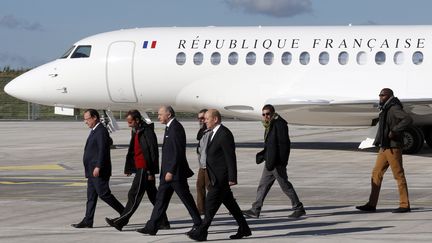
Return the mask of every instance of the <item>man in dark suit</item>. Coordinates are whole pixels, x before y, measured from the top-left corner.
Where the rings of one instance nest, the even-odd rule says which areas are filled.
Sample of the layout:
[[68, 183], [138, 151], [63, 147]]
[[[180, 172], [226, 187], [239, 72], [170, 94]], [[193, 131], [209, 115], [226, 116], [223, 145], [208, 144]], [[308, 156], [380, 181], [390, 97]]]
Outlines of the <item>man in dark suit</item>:
[[86, 213], [84, 219], [79, 223], [70, 225], [73, 227], [78, 228], [93, 228], [93, 220], [98, 196], [120, 214], [121, 214], [124, 209], [123, 205], [112, 195], [109, 186], [109, 181], [111, 174], [112, 167], [111, 166], [110, 150], [111, 140], [108, 131], [100, 122], [100, 117], [98, 112], [93, 109], [89, 109], [84, 112], [84, 120], [85, 122], [91, 130], [90, 134], [87, 140], [84, 151], [83, 160], [85, 171], [85, 176], [87, 179], [87, 196]]
[[230, 187], [237, 184], [237, 176], [236, 159], [234, 138], [230, 130], [221, 124], [221, 115], [216, 109], [209, 109], [205, 115], [205, 121], [208, 129], [211, 129], [210, 138], [207, 147], [206, 167], [210, 180], [210, 184], [207, 195], [205, 204], [206, 206], [204, 222], [195, 230], [188, 233], [189, 237], [197, 241], [203, 241], [207, 240], [208, 229], [222, 202], [236, 220], [239, 227], [236, 234], [229, 237], [232, 239], [240, 239], [251, 235], [251, 231], [234, 197]]
[[[154, 123], [149, 124], [142, 119], [141, 113], [137, 110], [130, 110], [125, 117], [129, 127], [131, 127], [131, 136], [130, 143], [126, 159], [124, 173], [129, 177], [133, 172], [135, 175], [131, 187], [128, 193], [128, 200], [124, 210], [119, 217], [113, 219], [105, 218], [106, 222], [111, 226], [121, 231], [124, 226], [128, 224], [129, 220], [137, 209], [146, 191], [149, 199], [153, 205], [155, 204], [157, 191], [155, 183], [155, 174], [159, 174], [159, 156], [157, 138], [154, 129]], [[164, 214], [159, 229], [169, 229], [170, 225], [165, 214]]]
[[291, 143], [289, 138], [288, 123], [276, 113], [274, 107], [268, 103], [262, 109], [263, 124], [265, 128], [264, 139], [264, 149], [256, 155], [256, 162], [259, 164], [265, 161], [265, 165], [263, 171], [257, 190], [257, 195], [251, 209], [243, 211], [246, 216], [258, 218], [266, 196], [271, 188], [275, 180], [277, 180], [282, 190], [289, 198], [292, 204], [293, 212], [289, 217], [294, 218], [298, 218], [306, 214], [304, 207], [297, 194], [292, 184], [288, 181], [287, 168], [290, 151], [290, 147]]
[[160, 183], [156, 197], [156, 203], [153, 209], [151, 217], [144, 228], [137, 230], [139, 232], [145, 234], [155, 235], [158, 230], [157, 226], [162, 217], [165, 213], [169, 205], [170, 200], [174, 191], [176, 193], [187, 209], [192, 218], [194, 226], [192, 230], [202, 223], [202, 221], [192, 195], [190, 192], [187, 180], [190, 177], [194, 174], [189, 167], [186, 157], [186, 137], [184, 128], [175, 118], [175, 112], [171, 106], [162, 106], [158, 112], [158, 118], [161, 123], [166, 125], [166, 127], [162, 149], [162, 158], [160, 178]]

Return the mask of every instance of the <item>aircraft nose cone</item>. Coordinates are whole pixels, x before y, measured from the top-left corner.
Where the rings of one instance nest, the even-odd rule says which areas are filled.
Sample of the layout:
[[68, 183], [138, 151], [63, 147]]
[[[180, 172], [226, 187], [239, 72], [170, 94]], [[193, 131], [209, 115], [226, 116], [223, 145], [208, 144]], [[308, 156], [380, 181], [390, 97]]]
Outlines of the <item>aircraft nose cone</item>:
[[15, 97], [16, 93], [16, 86], [13, 81], [10, 81], [4, 88], [4, 90], [8, 95], [13, 96]]

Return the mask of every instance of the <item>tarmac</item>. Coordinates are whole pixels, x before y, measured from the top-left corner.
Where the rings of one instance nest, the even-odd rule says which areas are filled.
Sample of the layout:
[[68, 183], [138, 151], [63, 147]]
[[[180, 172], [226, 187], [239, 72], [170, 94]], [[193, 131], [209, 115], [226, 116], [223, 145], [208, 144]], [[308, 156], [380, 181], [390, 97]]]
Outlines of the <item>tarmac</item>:
[[[432, 242], [432, 149], [426, 146], [416, 155], [404, 155], [404, 164], [409, 190], [412, 213], [395, 214], [390, 211], [398, 206], [397, 186], [389, 169], [385, 176], [376, 213], [364, 213], [356, 210], [354, 206], [364, 204], [369, 197], [371, 172], [376, 158], [376, 149], [358, 150], [358, 144], [369, 133], [366, 127], [319, 127], [290, 125], [292, 148], [288, 168], [288, 175], [307, 211], [307, 215], [296, 220], [287, 217], [291, 212], [291, 202], [276, 182], [267, 196], [260, 218], [247, 219], [253, 235], [237, 242], [246, 242]], [[175, 194], [167, 212], [172, 227], [168, 230], [160, 230], [156, 236], [143, 235], [134, 231], [144, 226], [151, 213], [152, 206], [146, 196], [128, 225], [120, 232], [105, 223], [104, 217], [116, 217], [116, 212], [100, 200], [96, 209], [94, 229], [75, 229], [69, 225], [78, 222], [84, 217], [86, 196], [86, 181], [84, 177], [82, 159], [83, 148], [89, 131], [83, 122], [37, 122], [5, 121], [0, 123], [0, 242], [14, 243], [21, 242], [135, 242], [194, 242], [185, 235], [192, 225], [191, 218]], [[255, 155], [262, 147], [263, 128], [259, 122], [246, 121], [227, 121], [223, 123], [234, 133], [237, 146], [238, 185], [231, 187], [241, 209], [249, 209], [256, 196], [256, 189], [264, 166], [255, 164]], [[125, 122], [119, 122], [122, 129], [111, 135], [116, 146], [111, 152], [113, 167], [111, 186], [113, 193], [122, 203], [126, 203], [127, 195], [132, 179], [123, 175], [124, 162], [131, 133]], [[238, 230], [235, 221], [222, 205], [209, 230], [208, 241], [235, 241], [228, 238]], [[196, 121], [183, 121], [186, 131], [188, 144], [187, 155], [191, 168], [197, 172], [198, 164], [195, 149], [198, 126]], [[156, 121], [156, 133], [161, 144], [164, 127]], [[191, 191], [195, 197], [196, 175], [189, 179]]]

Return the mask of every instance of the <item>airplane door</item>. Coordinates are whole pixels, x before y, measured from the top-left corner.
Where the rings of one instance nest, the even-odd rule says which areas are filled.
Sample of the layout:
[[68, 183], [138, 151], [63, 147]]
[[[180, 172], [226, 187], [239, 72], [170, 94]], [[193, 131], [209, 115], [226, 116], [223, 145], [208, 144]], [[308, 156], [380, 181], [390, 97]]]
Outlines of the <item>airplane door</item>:
[[108, 50], [106, 70], [106, 76], [107, 86], [110, 98], [113, 102], [130, 103], [138, 102], [135, 91], [133, 76], [133, 61], [135, 46], [135, 42], [125, 41], [121, 41], [119, 42], [115, 42], [110, 45]]

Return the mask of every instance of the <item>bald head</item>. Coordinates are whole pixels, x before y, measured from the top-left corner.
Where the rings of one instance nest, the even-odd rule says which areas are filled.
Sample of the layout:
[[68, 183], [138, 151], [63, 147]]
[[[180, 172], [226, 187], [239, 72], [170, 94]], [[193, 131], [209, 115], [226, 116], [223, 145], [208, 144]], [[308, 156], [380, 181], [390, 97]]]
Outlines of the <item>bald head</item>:
[[221, 123], [221, 115], [219, 111], [215, 109], [209, 109], [205, 114], [205, 121], [207, 128], [212, 129], [216, 127], [217, 125]]
[[175, 117], [175, 113], [174, 109], [170, 106], [161, 106], [158, 111], [158, 117], [159, 121], [163, 124], [167, 124], [171, 119]]
[[379, 95], [380, 105], [384, 105], [390, 98], [394, 96], [394, 95], [393, 91], [389, 88], [383, 88], [380, 93]]

